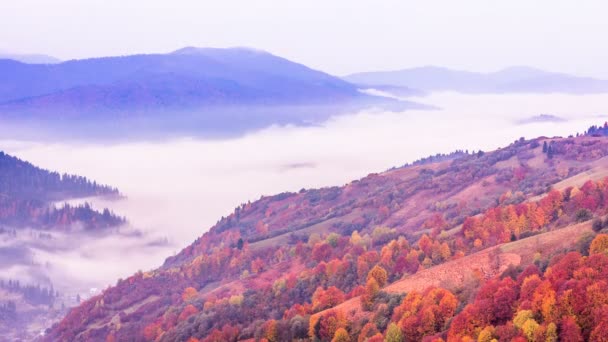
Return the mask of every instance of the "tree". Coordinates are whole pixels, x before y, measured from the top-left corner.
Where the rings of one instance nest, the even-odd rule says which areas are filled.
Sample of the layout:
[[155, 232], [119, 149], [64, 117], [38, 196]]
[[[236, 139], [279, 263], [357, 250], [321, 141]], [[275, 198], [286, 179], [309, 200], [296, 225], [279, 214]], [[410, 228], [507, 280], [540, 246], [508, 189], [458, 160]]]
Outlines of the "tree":
[[380, 288], [375, 278], [371, 277], [367, 281], [364, 294], [361, 297], [361, 304], [364, 310], [371, 311], [373, 307], [374, 301], [378, 293]]
[[548, 342], [557, 342], [558, 340], [557, 327], [555, 323], [552, 322], [548, 324], [546, 331], [546, 337], [545, 341]]
[[426, 289], [422, 294], [416, 291], [409, 292], [402, 302], [394, 311], [393, 316], [393, 320], [398, 322], [405, 340], [412, 340], [416, 341], [421, 340], [423, 336], [430, 336], [445, 329], [446, 322], [453, 317], [459, 300], [449, 291], [444, 289], [431, 287]]
[[577, 324], [575, 320], [572, 316], [568, 316], [563, 318], [561, 323], [561, 327], [559, 336], [561, 341], [583, 342], [582, 334], [580, 328]]
[[309, 321], [303, 317], [299, 315], [294, 316], [290, 321], [290, 331], [293, 339], [303, 339], [307, 337], [307, 334]]
[[404, 342], [404, 338], [400, 328], [393, 322], [391, 323], [390, 323], [387, 329], [385, 340], [387, 342]]
[[162, 331], [159, 324], [157, 323], [151, 323], [145, 327], [143, 333], [144, 336], [146, 340], [152, 341], [156, 339], [156, 338], [161, 332]]
[[592, 254], [602, 253], [608, 255], [608, 234], [598, 234], [591, 243], [590, 249], [589, 253]]
[[525, 322], [533, 318], [533, 312], [530, 310], [522, 310], [518, 312], [517, 313], [513, 320], [514, 325], [522, 330], [525, 323]]
[[313, 294], [312, 299], [312, 303], [313, 311], [319, 311], [323, 310], [327, 308], [333, 307], [345, 301], [345, 296], [343, 292], [339, 289], [334, 286], [332, 286], [325, 290], [321, 287], [318, 287]]
[[359, 334], [358, 341], [359, 342], [364, 342], [368, 340], [368, 338], [372, 337], [378, 333], [378, 330], [375, 324], [371, 322], [368, 322], [368, 323], [364, 325]]
[[425, 255], [430, 257], [432, 253], [432, 240], [425, 234], [423, 234], [418, 241], [418, 245], [420, 249]]
[[539, 328], [539, 324], [533, 319], [529, 319], [522, 325], [522, 329], [524, 333], [528, 340], [528, 341], [532, 341], [531, 342], [536, 340], [535, 337], [536, 333]]
[[277, 342], [278, 340], [277, 320], [270, 320], [266, 322], [265, 323], [263, 327], [264, 335], [264, 337], [270, 342]]
[[384, 342], [384, 338], [381, 333], [377, 333], [377, 334], [373, 336], [366, 340], [366, 342]]
[[494, 328], [491, 326], [486, 326], [479, 334], [477, 340], [479, 342], [491, 342], [493, 339]]
[[180, 322], [185, 320], [192, 315], [198, 313], [198, 309], [195, 309], [197, 308], [190, 304], [183, 309], [183, 310], [179, 316], [178, 320], [180, 321]]
[[350, 342], [350, 337], [347, 331], [343, 328], [339, 328], [335, 333], [333, 339], [330, 341], [335, 342]]
[[[330, 341], [335, 335], [337, 331], [341, 328], [345, 329], [347, 325], [347, 321], [343, 312], [339, 310], [331, 310], [320, 317], [319, 317], [317, 322], [312, 326], [314, 330], [314, 335], [320, 339], [326, 341]], [[311, 320], [311, 324], [313, 323]]]
[[367, 279], [374, 278], [376, 281], [379, 287], [383, 287], [386, 283], [388, 278], [388, 275], [385, 269], [380, 266], [377, 265], [372, 268], [368, 274], [368, 275]]
[[591, 333], [590, 336], [589, 340], [591, 341], [604, 342], [608, 341], [608, 320], [605, 316], [601, 321], [594, 329]]
[[195, 298], [198, 294], [197, 290], [196, 289], [192, 287], [189, 287], [183, 290], [182, 297], [183, 301], [186, 302], [190, 301]]
[[259, 257], [252, 261], [251, 264], [251, 272], [255, 274], [261, 272], [263, 269], [265, 265], [264, 261], [260, 258]]

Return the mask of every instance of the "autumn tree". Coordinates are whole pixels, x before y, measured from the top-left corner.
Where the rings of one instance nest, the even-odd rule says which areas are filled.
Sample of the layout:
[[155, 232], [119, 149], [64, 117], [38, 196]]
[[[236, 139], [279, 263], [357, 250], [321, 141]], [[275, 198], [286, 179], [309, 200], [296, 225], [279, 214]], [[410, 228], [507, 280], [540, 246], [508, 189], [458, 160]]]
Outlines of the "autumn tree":
[[358, 342], [364, 342], [368, 340], [368, 338], [369, 338], [379, 333], [375, 323], [369, 322], [368, 323], [364, 325], [359, 334], [358, 338]]
[[326, 290], [320, 287], [313, 293], [312, 300], [313, 311], [319, 311], [323, 310], [327, 308], [333, 307], [345, 301], [345, 296], [343, 292], [335, 286], [331, 286]]
[[379, 287], [383, 287], [386, 283], [388, 278], [388, 275], [385, 269], [377, 265], [372, 268], [368, 274], [367, 279], [374, 278]]
[[377, 281], [374, 277], [370, 277], [367, 281], [364, 294], [360, 297], [361, 299], [361, 304], [364, 310], [370, 311], [373, 307], [375, 299], [379, 292], [380, 288]]
[[196, 289], [192, 287], [189, 287], [183, 290], [182, 297], [183, 301], [186, 302], [193, 300], [198, 294], [197, 290]]
[[265, 322], [263, 326], [264, 337], [270, 342], [277, 342], [278, 340], [277, 321], [275, 320], [270, 320], [266, 322]]
[[394, 310], [393, 318], [399, 325], [403, 333], [405, 340], [421, 340], [423, 336], [429, 336], [445, 329], [446, 322], [453, 317], [459, 300], [449, 291], [444, 289], [430, 287], [422, 293], [415, 291], [410, 292], [403, 300], [401, 304]]
[[562, 319], [560, 332], [559, 336], [561, 341], [583, 342], [583, 337], [580, 328], [577, 324], [575, 320], [572, 316], [567, 316]]
[[335, 333], [333, 339], [332, 338], [331, 342], [350, 342], [351, 340], [349, 335], [345, 328], [339, 328]]
[[178, 318], [178, 319], [180, 322], [185, 320], [192, 315], [198, 313], [198, 309], [192, 305], [190, 304], [184, 308]]
[[386, 342], [404, 342], [404, 338], [400, 328], [393, 322], [391, 323], [390, 323], [387, 329], [385, 339]]
[[591, 242], [589, 254], [603, 253], [607, 255], [608, 255], [608, 234], [599, 234], [592, 240], [594, 241]]
[[[331, 310], [318, 317], [317, 321], [311, 326], [313, 334], [312, 336], [320, 339], [324, 341], [328, 341], [332, 340], [338, 330], [342, 328], [345, 329], [347, 325], [347, 321], [345, 316], [343, 312], [339, 310]], [[312, 320], [310, 324], [313, 324]]]

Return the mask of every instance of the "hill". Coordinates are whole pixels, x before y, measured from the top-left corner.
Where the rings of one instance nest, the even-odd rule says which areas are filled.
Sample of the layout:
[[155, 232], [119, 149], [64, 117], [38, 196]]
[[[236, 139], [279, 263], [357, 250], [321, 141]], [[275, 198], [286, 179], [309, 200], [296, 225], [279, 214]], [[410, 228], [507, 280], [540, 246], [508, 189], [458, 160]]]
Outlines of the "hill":
[[603, 93], [608, 92], [608, 81], [585, 77], [581, 77], [560, 73], [550, 72], [528, 67], [511, 67], [496, 72], [482, 73], [454, 70], [439, 67], [429, 66], [416, 68], [392, 71], [366, 72], [345, 76], [344, 79], [355, 84], [375, 85], [384, 86], [388, 85], [410, 87], [430, 92], [437, 91], [453, 91], [465, 93], [557, 93], [582, 94]]
[[120, 197], [117, 189], [102, 185], [81, 176], [62, 174], [42, 169], [24, 161], [0, 151], [0, 222], [3, 226], [2, 230], [27, 227], [32, 228], [55, 228], [59, 227], [68, 228], [76, 222], [80, 222], [90, 229], [116, 226], [124, 223], [124, 219], [116, 216], [106, 209], [102, 213], [94, 211], [88, 204], [74, 207], [66, 204], [59, 208], [54, 206], [53, 202], [77, 198], [83, 198], [95, 196]]
[[[64, 320], [49, 330], [45, 340], [218, 341], [231, 341], [264, 338], [272, 342], [313, 338], [321, 341], [358, 339], [383, 340], [392, 336], [414, 340], [443, 340], [477, 339], [481, 333], [498, 338], [526, 338], [541, 340], [559, 333], [562, 339], [577, 333], [583, 338], [595, 337], [606, 322], [601, 319], [602, 302], [589, 299], [604, 287], [606, 274], [599, 265], [608, 265], [602, 231], [608, 211], [608, 180], [603, 179], [608, 163], [608, 140], [594, 127], [585, 136], [521, 139], [497, 151], [436, 156], [354, 181], [343, 186], [279, 194], [241, 205], [190, 245], [154, 270], [136, 273], [71, 311]], [[565, 282], [594, 294], [572, 300], [559, 289]], [[591, 303], [598, 314], [585, 311], [584, 302]], [[545, 294], [556, 301], [544, 303]], [[596, 265], [597, 273], [587, 268]]]
[[359, 92], [357, 87], [341, 79], [263, 51], [243, 48], [215, 49], [189, 47], [167, 54], [138, 55], [75, 60], [49, 65], [33, 65], [10, 60], [0, 60], [0, 111], [5, 119], [27, 117], [54, 119], [65, 118], [93, 120], [97, 118], [112, 119], [159, 115], [176, 119], [181, 115], [196, 113], [201, 116], [209, 115], [223, 107], [286, 106], [366, 105], [397, 102], [389, 99], [367, 95]]

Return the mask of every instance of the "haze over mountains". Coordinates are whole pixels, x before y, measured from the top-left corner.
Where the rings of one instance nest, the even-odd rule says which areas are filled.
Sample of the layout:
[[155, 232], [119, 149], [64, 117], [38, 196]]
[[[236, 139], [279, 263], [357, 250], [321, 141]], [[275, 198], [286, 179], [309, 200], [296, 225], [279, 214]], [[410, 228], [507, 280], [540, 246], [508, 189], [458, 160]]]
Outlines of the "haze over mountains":
[[534, 68], [522, 66], [509, 67], [495, 72], [483, 73], [454, 70], [433, 66], [390, 71], [366, 72], [351, 74], [343, 78], [349, 82], [371, 86], [399, 86], [410, 87], [430, 92], [439, 91], [453, 91], [465, 93], [557, 93], [580, 94], [603, 93], [608, 92], [608, 81], [586, 77], [581, 77], [555, 72], [549, 72]]

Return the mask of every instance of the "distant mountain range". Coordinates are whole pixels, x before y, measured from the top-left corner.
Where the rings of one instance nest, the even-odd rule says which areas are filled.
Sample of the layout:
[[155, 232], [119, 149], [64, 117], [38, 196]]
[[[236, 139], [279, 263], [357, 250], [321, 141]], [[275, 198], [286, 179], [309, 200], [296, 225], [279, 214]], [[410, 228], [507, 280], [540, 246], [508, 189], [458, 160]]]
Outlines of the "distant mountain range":
[[30, 64], [54, 64], [59, 63], [62, 61], [54, 57], [42, 54], [21, 54], [11, 53], [3, 51], [0, 51], [0, 59], [9, 59], [18, 61], [23, 63]]
[[608, 81], [586, 77], [580, 77], [561, 73], [549, 72], [534, 68], [520, 66], [507, 68], [496, 72], [482, 73], [453, 70], [440, 67], [429, 66], [393, 71], [365, 72], [345, 76], [344, 79], [352, 83], [370, 86], [394, 86], [409, 87], [429, 92], [438, 91], [454, 91], [464, 93], [559, 93], [582, 94], [608, 92]]
[[212, 106], [243, 105], [318, 105], [352, 101], [367, 101], [377, 99], [361, 93], [356, 86], [338, 78], [262, 51], [244, 48], [218, 49], [189, 47], [167, 54], [136, 55], [121, 57], [111, 57], [69, 61], [52, 65], [32, 65], [9, 60], [0, 60], [0, 109], [7, 112], [69, 116], [103, 112], [145, 112], [163, 110], [193, 110]]

